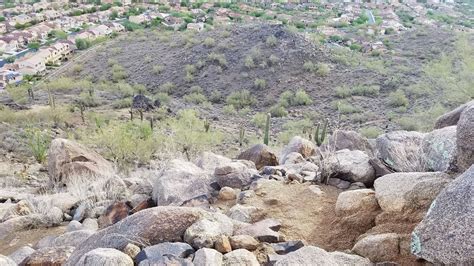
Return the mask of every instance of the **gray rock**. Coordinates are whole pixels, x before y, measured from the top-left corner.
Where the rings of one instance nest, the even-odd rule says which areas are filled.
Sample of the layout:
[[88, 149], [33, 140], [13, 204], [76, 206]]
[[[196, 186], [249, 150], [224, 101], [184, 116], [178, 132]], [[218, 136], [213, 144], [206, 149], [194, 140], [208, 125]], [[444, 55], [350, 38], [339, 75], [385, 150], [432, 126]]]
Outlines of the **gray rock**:
[[54, 240], [53, 245], [59, 247], [63, 246], [67, 246], [78, 247], [88, 238], [96, 232], [89, 230], [77, 230], [75, 231], [71, 231], [59, 236]]
[[456, 126], [450, 126], [435, 130], [425, 135], [422, 143], [423, 157], [423, 161], [426, 165], [428, 171], [440, 171], [442, 172], [447, 171], [450, 166], [455, 162], [456, 156]]
[[158, 206], [165, 205], [180, 205], [184, 202], [198, 196], [210, 194], [211, 189], [210, 185], [212, 181], [211, 177], [202, 169], [190, 162], [176, 159], [170, 162], [156, 179], [153, 184], [153, 197]]
[[86, 218], [82, 223], [83, 229], [87, 230], [96, 231], [98, 230], [99, 226], [97, 220], [98, 219]]
[[47, 247], [37, 250], [24, 260], [23, 263], [26, 265], [64, 265], [73, 252], [75, 247], [65, 246], [62, 247]]
[[328, 183], [328, 185], [334, 186], [341, 189], [348, 189], [350, 187], [351, 183], [348, 181], [342, 180], [338, 178], [329, 178]]
[[165, 206], [161, 206], [143, 210], [125, 218], [117, 223], [99, 231], [90, 237], [79, 247], [73, 252], [66, 265], [75, 265], [83, 255], [89, 251], [100, 247], [105, 248], [113, 248], [120, 249], [124, 247], [129, 243], [147, 243], [151, 245], [166, 242], [181, 241], [186, 229], [208, 213], [202, 209], [196, 208]]
[[380, 160], [376, 158], [371, 158], [369, 161], [369, 162], [372, 166], [374, 169], [376, 178], [389, 174], [393, 173], [394, 171], [389, 168]]
[[137, 265], [140, 266], [173, 266], [177, 265], [182, 266], [192, 266], [194, 265], [190, 260], [181, 258], [175, 257], [171, 255], [166, 255], [158, 258], [150, 259], [149, 259], [142, 261]]
[[396, 131], [387, 133], [380, 136], [376, 139], [377, 157], [398, 172], [418, 172], [424, 170], [424, 165], [422, 161], [422, 150], [421, 145], [424, 135], [423, 133], [411, 131]]
[[214, 174], [220, 187], [228, 187], [241, 189], [251, 184], [253, 180], [254, 175], [257, 175], [258, 173], [253, 162], [240, 160], [241, 161], [234, 161], [223, 166], [216, 168]]
[[369, 235], [359, 240], [354, 246], [352, 250], [355, 253], [369, 259], [373, 262], [381, 262], [395, 260], [399, 257], [400, 253], [399, 246], [399, 238], [397, 234], [393, 233], [384, 233], [386, 234]]
[[221, 265], [223, 261], [223, 255], [219, 252], [213, 249], [207, 248], [202, 248], [197, 251], [194, 256], [193, 262], [195, 265], [202, 266], [210, 266]]
[[259, 244], [259, 243], [254, 237], [247, 235], [235, 235], [230, 237], [230, 243], [233, 250], [240, 249], [245, 249], [251, 251], [256, 250]]
[[228, 266], [239, 265], [254, 266], [258, 266], [261, 264], [259, 264], [257, 259], [253, 253], [247, 250], [243, 249], [237, 249], [224, 255], [224, 261], [223, 265]]
[[373, 168], [369, 162], [369, 156], [363, 152], [358, 150], [353, 150], [351, 151], [346, 149], [342, 150], [336, 151], [335, 156], [330, 158], [333, 158], [332, 163], [337, 164], [330, 169], [334, 169], [333, 176], [351, 182], [361, 182], [367, 185], [372, 184], [375, 178], [375, 172]]
[[341, 216], [345, 216], [357, 213], [372, 212], [380, 209], [375, 196], [375, 191], [368, 189], [360, 189], [356, 190], [345, 191], [340, 193], [337, 199], [335, 209], [337, 215]]
[[462, 105], [451, 111], [437, 118], [434, 127], [436, 129], [444, 128], [445, 127], [457, 125], [458, 122], [462, 113], [463, 113], [466, 108], [474, 105], [474, 100]]
[[265, 166], [274, 166], [278, 165], [278, 161], [275, 154], [271, 152], [267, 145], [263, 144], [257, 144], [241, 153], [238, 157], [239, 160], [246, 160], [251, 161], [256, 164], [255, 165], [257, 169], [260, 169]]
[[211, 248], [214, 244], [218, 237], [222, 235], [231, 236], [233, 232], [233, 224], [230, 218], [223, 214], [219, 213], [212, 213], [212, 215], [209, 215], [193, 224], [185, 231], [184, 238], [185, 242], [190, 244], [197, 249], [205, 247]]
[[283, 164], [296, 164], [301, 163], [306, 161], [300, 153], [296, 152], [292, 152], [288, 154], [287, 153], [285, 160], [284, 162], [283, 160]]
[[453, 181], [445, 188], [441, 192], [433, 202], [427, 214], [420, 224], [419, 223], [412, 234], [412, 241], [411, 248], [413, 254], [430, 262], [435, 264], [458, 265], [467, 265], [474, 261], [474, 226], [474, 202], [473, 198], [474, 186], [474, 166], [471, 166], [467, 171]]
[[238, 204], [236, 204], [227, 212], [227, 216], [235, 220], [242, 221], [240, 222], [252, 223], [259, 210], [257, 207], [251, 206], [246, 206]]
[[426, 173], [393, 173], [379, 178], [375, 181], [374, 186], [377, 200], [382, 210], [389, 213], [407, 213], [415, 211], [425, 212], [437, 195], [451, 180], [448, 175], [440, 172], [428, 172]]
[[76, 265], [87, 266], [133, 266], [134, 264], [132, 259], [128, 256], [122, 252], [116, 249], [110, 248], [98, 248], [88, 252], [82, 256], [78, 264]]
[[37, 242], [34, 246], [35, 249], [39, 249], [47, 247], [52, 247], [54, 246], [54, 242], [57, 237], [58, 236], [45, 236]]
[[[14, 252], [8, 256], [11, 259], [17, 264], [21, 264], [21, 263], [24, 259], [28, 257], [36, 251], [32, 248], [28, 246], [25, 246], [18, 249]], [[5, 264], [0, 260], [0, 265], [5, 265], [6, 263]]]
[[310, 141], [306, 139], [304, 139], [299, 136], [294, 136], [290, 141], [288, 145], [284, 147], [281, 153], [280, 158], [280, 164], [285, 164], [287, 158], [290, 153], [295, 152], [301, 154], [304, 158], [308, 158], [316, 154], [316, 152], [317, 148], [315, 144]]
[[17, 266], [17, 263], [15, 261], [8, 257], [0, 254], [0, 265], [5, 266]]
[[140, 247], [137, 246], [137, 245], [130, 243], [129, 243], [123, 248], [122, 252], [129, 256], [130, 258], [135, 259], [136, 257], [141, 251]]
[[70, 222], [69, 223], [67, 226], [66, 231], [69, 232], [80, 230], [81, 230], [83, 226], [82, 225], [81, 223], [75, 220], [74, 220]]
[[272, 243], [271, 246], [277, 254], [282, 255], [284, 255], [297, 250], [303, 247], [304, 245], [305, 244], [301, 241], [286, 241], [288, 242]]
[[354, 131], [337, 130], [328, 138], [328, 143], [334, 147], [336, 151], [341, 150], [347, 149], [352, 151], [353, 150], [357, 150], [362, 151], [371, 156], [373, 153], [372, 148], [367, 139], [360, 134]]
[[336, 265], [372, 265], [368, 259], [355, 255], [346, 254], [341, 252], [328, 252], [320, 248], [312, 246], [306, 246], [297, 250], [286, 255], [282, 256], [277, 260], [275, 264], [276, 266], [293, 265], [313, 265], [317, 266]]
[[254, 237], [260, 241], [265, 242], [272, 243], [279, 242], [280, 238], [281, 238], [278, 232], [282, 224], [276, 220], [272, 219], [266, 219], [255, 223], [238, 229], [233, 233], [236, 235], [249, 235]]
[[459, 172], [461, 172], [467, 169], [474, 164], [474, 104], [465, 109], [462, 113], [460, 117], [459, 121], [457, 125], [457, 165]]
[[194, 253], [194, 249], [189, 245], [190, 244], [177, 242], [173, 243], [169, 242], [164, 242], [166, 243], [162, 243], [144, 248], [140, 253], [138, 253], [135, 259], [136, 263], [140, 263], [141, 261], [158, 259], [166, 255], [171, 255], [175, 257], [181, 258], [185, 258]]
[[214, 172], [216, 168], [224, 166], [232, 161], [232, 160], [226, 157], [212, 153], [213, 152], [203, 152], [199, 158], [196, 162], [196, 165], [201, 168], [205, 170], [208, 174], [214, 174]]

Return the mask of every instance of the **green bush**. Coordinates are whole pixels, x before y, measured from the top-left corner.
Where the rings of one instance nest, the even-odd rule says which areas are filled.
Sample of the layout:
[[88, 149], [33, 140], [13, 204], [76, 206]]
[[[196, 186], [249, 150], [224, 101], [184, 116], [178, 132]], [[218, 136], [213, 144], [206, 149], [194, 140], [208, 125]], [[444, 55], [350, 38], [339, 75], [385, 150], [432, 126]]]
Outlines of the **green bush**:
[[306, 61], [303, 65], [303, 69], [308, 72], [315, 72], [313, 71], [317, 70], [317, 68], [315, 64], [310, 61]]
[[279, 62], [279, 58], [276, 56], [272, 54], [271, 56], [270, 54], [269, 61], [271, 65], [275, 65]]
[[31, 128], [26, 130], [26, 137], [28, 144], [28, 146], [31, 152], [38, 163], [44, 163], [46, 159], [47, 153], [51, 139], [49, 132], [42, 131], [38, 129], [33, 129]]
[[361, 112], [361, 110], [360, 109], [345, 101], [337, 101], [336, 104], [337, 110], [342, 114], [349, 114]]
[[311, 98], [303, 89], [299, 89], [296, 93], [292, 93], [294, 92], [288, 90], [284, 92], [280, 95], [279, 104], [280, 105], [285, 107], [292, 106], [310, 105], [312, 103], [312, 99]]
[[247, 90], [242, 90], [234, 92], [227, 97], [226, 102], [228, 105], [232, 105], [235, 109], [240, 109], [254, 105], [257, 101], [255, 97]]
[[256, 113], [252, 118], [251, 123], [258, 128], [263, 130], [265, 127], [267, 116], [267, 114], [262, 112], [258, 112], [260, 113]]
[[352, 92], [353, 95], [365, 96], [369, 96], [376, 95], [379, 93], [380, 89], [380, 87], [376, 85], [368, 86], [364, 85], [361, 85], [353, 87]]
[[316, 73], [321, 76], [326, 76], [330, 73], [330, 69], [329, 65], [328, 65], [324, 63], [319, 63], [318, 62], [317, 67]]
[[389, 99], [389, 105], [393, 106], [394, 107], [406, 107], [409, 105], [409, 101], [405, 94], [403, 90], [399, 89], [394, 92], [391, 92], [388, 97]]
[[418, 119], [411, 117], [402, 117], [396, 120], [396, 121], [399, 126], [404, 130], [411, 131], [419, 131], [420, 129], [420, 121], [418, 121]]
[[204, 42], [204, 46], [208, 48], [214, 47], [215, 45], [215, 40], [212, 38], [210, 37], [206, 37], [208, 38], [205, 38]]
[[266, 45], [270, 47], [274, 47], [276, 46], [278, 42], [277, 38], [273, 35], [269, 36], [268, 36], [266, 40]]
[[372, 139], [376, 138], [382, 134], [383, 134], [383, 132], [380, 128], [372, 126], [370, 127], [361, 128], [359, 131], [361, 134], [367, 138]]
[[252, 56], [249, 55], [245, 57], [244, 62], [245, 67], [248, 67], [246, 68], [251, 69], [255, 67], [255, 64]]
[[255, 78], [254, 84], [255, 88], [260, 89], [265, 89], [266, 87], [266, 81], [263, 79], [261, 79], [257, 78], [256, 80]]
[[335, 92], [336, 90], [336, 96], [340, 98], [346, 98], [351, 96], [352, 95], [352, 91], [346, 86], [338, 86], [340, 87], [336, 87]]
[[225, 106], [224, 106], [223, 110], [224, 114], [229, 115], [234, 115], [238, 112], [237, 111], [233, 105], [227, 105]]
[[132, 99], [130, 98], [124, 98], [113, 102], [112, 104], [112, 108], [117, 109], [119, 109], [130, 108], [132, 104]]
[[117, 82], [121, 80], [126, 79], [128, 76], [125, 69], [121, 66], [117, 64], [116, 64], [112, 66], [112, 80], [116, 82]]
[[197, 104], [201, 104], [205, 102], [207, 102], [207, 97], [199, 92], [193, 92], [184, 96], [184, 100], [189, 103]]
[[219, 64], [221, 66], [227, 66], [227, 61], [224, 55], [223, 54], [215, 53], [214, 52], [208, 55], [208, 59]]
[[216, 90], [214, 90], [211, 94], [209, 98], [210, 102], [215, 103], [221, 103], [223, 99], [222, 93], [220, 91]]
[[273, 106], [267, 111], [270, 113], [272, 117], [284, 117], [288, 115], [288, 113], [285, 107], [279, 104], [277, 104]]
[[152, 70], [153, 74], [157, 75], [161, 73], [162, 73], [162, 72], [164, 68], [162, 65], [157, 65], [153, 66]]
[[171, 102], [171, 98], [167, 93], [163, 92], [160, 92], [155, 94], [155, 100], [157, 100], [159, 101], [161, 105], [166, 105], [170, 103]]
[[172, 82], [167, 82], [163, 84], [159, 87], [161, 92], [164, 92], [168, 94], [171, 94], [176, 87]]

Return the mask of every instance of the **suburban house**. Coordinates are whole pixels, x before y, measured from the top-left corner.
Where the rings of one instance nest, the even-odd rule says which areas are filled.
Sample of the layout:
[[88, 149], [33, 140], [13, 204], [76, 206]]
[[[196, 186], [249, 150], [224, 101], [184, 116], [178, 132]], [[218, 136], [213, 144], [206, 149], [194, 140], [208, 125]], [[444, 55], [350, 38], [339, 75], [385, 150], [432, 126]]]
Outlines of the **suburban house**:
[[194, 30], [199, 32], [203, 30], [204, 30], [204, 23], [200, 22], [198, 23], [188, 23], [187, 25], [187, 29], [190, 30]]
[[0, 36], [0, 51], [6, 53], [15, 53], [19, 48], [19, 43], [17, 39], [13, 37], [6, 36], [2, 36], [1, 38]]
[[4, 89], [8, 84], [18, 84], [22, 81], [23, 77], [22, 74], [16, 71], [14, 71], [6, 69], [0, 69], [0, 89]]
[[48, 33], [53, 29], [44, 24], [38, 24], [28, 29], [31, 33], [36, 35], [38, 40], [46, 40], [48, 36]]
[[24, 75], [41, 75], [46, 69], [45, 61], [43, 57], [37, 53], [35, 53], [30, 56], [26, 56], [16, 60], [14, 66], [15, 64], [17, 68], [20, 73]]
[[144, 14], [139, 14], [141, 15], [134, 16], [130, 16], [129, 19], [130, 22], [138, 24], [142, 24], [147, 22], [149, 21], [149, 17]]
[[50, 21], [62, 17], [61, 13], [57, 12], [59, 11], [53, 10], [47, 10], [43, 12], [44, 15], [46, 19]]
[[111, 29], [112, 32], [121, 32], [125, 31], [125, 27], [121, 24], [119, 23], [112, 22], [104, 24], [110, 29]]
[[26, 24], [32, 21], [31, 17], [25, 14], [21, 14], [12, 18], [12, 22], [13, 20], [15, 24]]
[[90, 32], [96, 37], [103, 37], [111, 34], [112, 32], [112, 30], [108, 27], [105, 25], [99, 25], [89, 29]]
[[31, 6], [33, 7], [33, 11], [36, 12], [40, 12], [40, 11], [48, 9], [50, 5], [49, 4], [49, 3], [45, 1], [42, 1], [40, 2], [35, 3]]

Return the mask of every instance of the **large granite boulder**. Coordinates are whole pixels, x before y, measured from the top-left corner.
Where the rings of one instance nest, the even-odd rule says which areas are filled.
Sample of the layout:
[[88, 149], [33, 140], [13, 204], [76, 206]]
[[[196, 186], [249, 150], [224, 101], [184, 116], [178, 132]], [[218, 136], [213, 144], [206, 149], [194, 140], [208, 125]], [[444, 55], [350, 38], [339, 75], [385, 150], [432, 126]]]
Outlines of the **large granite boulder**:
[[253, 266], [258, 266], [261, 264], [259, 264], [257, 259], [253, 253], [247, 250], [243, 249], [237, 249], [224, 255], [223, 260], [223, 265], [228, 266], [238, 265]]
[[214, 249], [207, 248], [203, 248], [198, 250], [195, 254], [193, 259], [193, 263], [196, 265], [208, 266], [221, 265], [223, 261], [223, 255], [219, 252]]
[[88, 149], [82, 145], [66, 139], [58, 138], [52, 141], [48, 153], [48, 169], [50, 180], [54, 183], [66, 184], [69, 178], [86, 176], [89, 177], [110, 177], [115, 173], [112, 165], [100, 155], [93, 151]]
[[357, 150], [351, 150], [344, 149], [344, 150], [335, 151], [335, 155], [328, 158], [328, 162], [326, 163], [331, 170], [331, 177], [335, 178], [339, 178], [351, 182], [361, 182], [367, 185], [371, 185], [375, 178], [375, 171], [369, 161], [370, 159], [368, 155], [361, 151]]
[[355, 255], [348, 254], [341, 252], [328, 252], [320, 248], [313, 246], [306, 246], [297, 250], [286, 255], [282, 256], [277, 260], [275, 264], [276, 266], [297, 265], [312, 265], [316, 266], [335, 265], [371, 265], [371, 263], [368, 259]]
[[376, 150], [378, 158], [384, 162], [396, 171], [399, 172], [417, 172], [424, 171], [424, 165], [422, 162], [422, 151], [421, 145], [424, 135], [423, 133], [411, 131], [396, 131], [388, 133], [379, 136], [376, 140]]
[[372, 262], [377, 262], [394, 261], [399, 257], [400, 253], [399, 240], [399, 236], [395, 233], [386, 233], [384, 234], [368, 235], [359, 240], [354, 246], [352, 250], [355, 253], [369, 259]]
[[304, 158], [308, 158], [316, 154], [317, 146], [309, 140], [299, 137], [301, 136], [296, 136], [292, 138], [287, 146], [285, 146], [281, 153], [280, 158], [280, 164], [285, 164], [288, 155], [294, 152], [300, 153]]
[[110, 265], [119, 266], [133, 266], [134, 264], [132, 259], [127, 255], [120, 251], [116, 249], [110, 248], [98, 248], [88, 252], [82, 256], [77, 266], [106, 266]]
[[474, 164], [474, 104], [465, 109], [462, 113], [458, 122], [457, 127], [457, 166], [459, 171], [461, 172], [467, 169]]
[[253, 162], [244, 160], [237, 161], [233, 161], [220, 167], [216, 167], [214, 174], [220, 187], [229, 187], [234, 188], [241, 189], [251, 184], [252, 181], [254, 181], [254, 178], [258, 173]]
[[263, 144], [257, 144], [241, 153], [238, 157], [238, 159], [251, 161], [255, 163], [257, 169], [260, 169], [265, 166], [274, 166], [278, 165], [278, 161], [276, 155], [272, 152], [270, 150], [267, 145]]
[[37, 250], [24, 260], [21, 264], [28, 265], [63, 265], [68, 259], [74, 251], [74, 247], [66, 246], [61, 247], [48, 247], [42, 248]]
[[96, 248], [112, 248], [121, 249], [129, 243], [145, 243], [152, 245], [164, 242], [182, 241], [182, 237], [187, 229], [207, 213], [204, 209], [197, 208], [166, 206], [159, 206], [138, 212], [98, 232], [91, 236], [79, 247], [75, 250], [65, 265], [75, 265], [84, 254]]
[[427, 214], [420, 224], [417, 226], [412, 234], [412, 253], [421, 258], [435, 264], [454, 265], [470, 265], [474, 260], [474, 198], [474, 166], [471, 166], [467, 171], [453, 181], [445, 188], [439, 194], [433, 202]]
[[135, 262], [139, 265], [141, 261], [148, 260], [153, 260], [161, 258], [163, 256], [169, 255], [180, 258], [185, 258], [194, 253], [194, 249], [190, 245], [186, 243], [174, 242], [175, 243], [166, 242], [164, 243], [160, 243], [156, 245], [150, 246], [145, 248], [140, 252], [136, 255]]
[[452, 180], [447, 174], [439, 172], [420, 172], [418, 173], [395, 173], [386, 175], [376, 179], [374, 185], [376, 198], [381, 208], [384, 212], [396, 215], [401, 214], [415, 214], [424, 215], [431, 203], [442, 189]]
[[456, 132], [457, 134], [456, 126], [443, 127], [445, 128], [435, 130], [425, 135], [422, 142], [423, 157], [423, 161], [426, 166], [426, 170], [431, 171], [440, 171], [442, 172], [447, 171], [450, 166], [455, 162], [456, 158]]
[[434, 128], [437, 129], [443, 128], [445, 127], [457, 125], [461, 115], [464, 111], [466, 109], [471, 106], [474, 106], [474, 100], [460, 106], [453, 110], [437, 118]]
[[210, 194], [211, 189], [210, 185], [212, 181], [211, 177], [202, 169], [190, 162], [177, 159], [171, 161], [155, 179], [153, 183], [153, 197], [158, 206], [165, 205], [180, 205], [189, 200], [202, 195], [206, 195]]
[[212, 175], [217, 167], [221, 167], [233, 161], [229, 158], [209, 152], [203, 152], [197, 160], [196, 163], [197, 166], [205, 170], [208, 174]]
[[225, 215], [220, 213], [212, 213], [203, 218], [196, 222], [187, 229], [184, 234], [184, 241], [188, 243], [197, 249], [205, 247], [209, 248], [214, 246], [214, 244], [219, 237], [223, 235], [228, 236], [232, 236], [234, 229], [233, 223], [231, 219]]
[[0, 265], [5, 266], [16, 266], [20, 263], [18, 263], [12, 259], [6, 256], [0, 254]]
[[341, 150], [347, 149], [352, 151], [353, 150], [357, 150], [362, 151], [371, 156], [373, 153], [372, 148], [368, 140], [360, 134], [354, 131], [337, 130], [330, 136], [328, 141], [329, 145], [333, 145], [336, 151]]

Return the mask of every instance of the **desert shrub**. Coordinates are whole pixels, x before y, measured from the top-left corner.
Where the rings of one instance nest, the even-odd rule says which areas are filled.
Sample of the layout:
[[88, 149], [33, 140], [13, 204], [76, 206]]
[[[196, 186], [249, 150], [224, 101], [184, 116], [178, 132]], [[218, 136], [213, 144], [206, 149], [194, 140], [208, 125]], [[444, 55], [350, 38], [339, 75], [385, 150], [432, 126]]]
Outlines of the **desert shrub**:
[[338, 111], [339, 112], [342, 114], [349, 114], [361, 112], [361, 110], [353, 105], [346, 101], [336, 101], [335, 104]]
[[254, 84], [255, 88], [260, 89], [265, 89], [267, 84], [266, 85], [266, 81], [263, 79], [261, 79], [257, 78], [256, 80], [255, 78]]
[[117, 109], [119, 109], [130, 108], [132, 104], [132, 99], [130, 98], [123, 98], [113, 102], [112, 104], [112, 108]]
[[340, 87], [336, 87], [335, 92], [336, 92], [336, 96], [340, 98], [346, 98], [351, 96], [352, 95], [352, 91], [346, 86], [338, 86]]
[[209, 98], [210, 102], [215, 103], [221, 103], [223, 99], [222, 93], [220, 91], [216, 90], [212, 91]]
[[238, 112], [239, 115], [243, 116], [248, 114], [252, 111], [251, 110], [249, 107], [245, 107], [245, 108], [240, 109]]
[[155, 100], [157, 100], [159, 101], [161, 105], [166, 105], [170, 103], [171, 101], [171, 97], [165, 92], [159, 92], [155, 94]]
[[227, 61], [224, 55], [224, 54], [215, 53], [211, 53], [208, 55], [208, 59], [224, 67], [227, 66]]
[[255, 63], [252, 56], [248, 55], [247, 55], [244, 60], [244, 65], [249, 69], [251, 69], [255, 67]]
[[28, 145], [29, 148], [36, 161], [39, 163], [44, 163], [46, 159], [47, 153], [51, 139], [49, 132], [45, 131], [42, 131], [36, 128], [30, 128], [26, 130], [26, 137]]
[[257, 101], [255, 97], [247, 90], [241, 90], [232, 93], [227, 97], [226, 102], [228, 105], [232, 105], [235, 109], [240, 109], [254, 105]]
[[383, 132], [380, 128], [372, 126], [368, 127], [365, 127], [360, 129], [359, 132], [364, 136], [367, 138], [372, 139], [376, 138], [380, 135], [384, 133]]
[[152, 57], [150, 55], [146, 55], [146, 57], [145, 55], [143, 60], [145, 63], [149, 63], [152, 62]]
[[174, 83], [170, 82], [165, 82], [167, 83], [162, 84], [159, 88], [161, 92], [164, 92], [168, 94], [171, 94], [176, 87]]
[[18, 104], [26, 104], [28, 101], [28, 86], [30, 85], [24, 84], [26, 85], [21, 84], [23, 85], [19, 85], [7, 86], [6, 90], [13, 101]]
[[235, 109], [234, 105], [227, 105], [223, 107], [223, 110], [224, 114], [229, 115], [235, 115], [237, 112], [236, 107]]
[[111, 67], [119, 63], [118, 62], [117, 60], [113, 58], [109, 58], [107, 61], [108, 66]]
[[269, 36], [266, 39], [266, 45], [270, 47], [274, 47], [276, 46], [278, 42], [277, 38], [273, 35]]
[[288, 115], [288, 113], [286, 109], [283, 105], [277, 104], [273, 106], [267, 111], [271, 114], [272, 117], [284, 117]]
[[289, 142], [291, 138], [298, 135], [306, 138], [314, 125], [314, 120], [311, 120], [306, 118], [304, 119], [293, 121], [289, 121], [283, 125], [283, 129], [281, 133], [279, 134], [278, 138], [279, 142], [285, 145]]
[[403, 90], [399, 89], [394, 92], [391, 92], [388, 97], [389, 99], [389, 105], [395, 107], [406, 107], [409, 105], [409, 101], [405, 94]]
[[313, 72], [318, 69], [317, 68], [316, 66], [313, 62], [309, 61], [306, 61], [303, 65], [303, 69], [307, 72]]
[[295, 106], [304, 105], [308, 105], [312, 104], [312, 100], [310, 96], [307, 94], [305, 90], [301, 89], [299, 89], [295, 94], [292, 105], [297, 105]]
[[376, 95], [379, 93], [380, 89], [380, 87], [376, 85], [369, 86], [365, 85], [361, 85], [353, 87], [352, 92], [353, 95], [366, 96]]
[[193, 92], [184, 96], [184, 100], [189, 103], [197, 104], [201, 104], [207, 101], [207, 99], [205, 95], [199, 92]]
[[95, 107], [99, 105], [99, 101], [97, 99], [95, 95], [88, 92], [82, 92], [77, 100], [79, 103], [87, 107]]
[[316, 73], [321, 76], [326, 76], [330, 73], [330, 69], [329, 65], [328, 65], [324, 63], [318, 63], [316, 67], [317, 68]]
[[255, 126], [260, 129], [264, 129], [266, 123], [267, 115], [266, 113], [258, 112], [260, 113], [256, 113], [252, 118], [251, 123]]
[[353, 122], [357, 123], [361, 123], [365, 122], [369, 119], [366, 113], [355, 113], [350, 116], [350, 120]]
[[405, 116], [396, 120], [397, 124], [404, 130], [411, 131], [418, 131], [420, 128], [420, 120], [419, 122], [417, 118]]
[[212, 38], [210, 37], [206, 37], [208, 38], [205, 38], [204, 42], [204, 46], [208, 48], [214, 47], [215, 45], [215, 40]]
[[77, 89], [82, 90], [86, 90], [92, 87], [92, 83], [88, 80], [84, 79], [77, 80], [79, 79], [74, 79], [66, 77], [61, 77], [42, 84], [38, 87], [42, 90], [60, 91], [61, 90], [72, 90]]
[[77, 64], [73, 66], [72, 71], [74, 75], [77, 75], [81, 73], [83, 69], [83, 65], [81, 64]]
[[120, 65], [116, 64], [112, 66], [112, 80], [116, 82], [120, 80], [126, 79], [128, 76], [125, 69]]
[[152, 68], [152, 70], [153, 74], [157, 75], [161, 73], [162, 73], [162, 72], [164, 68], [162, 65], [154, 65]]
[[270, 54], [269, 61], [271, 65], [276, 65], [278, 63], [279, 59], [278, 57], [272, 54], [271, 56]]

